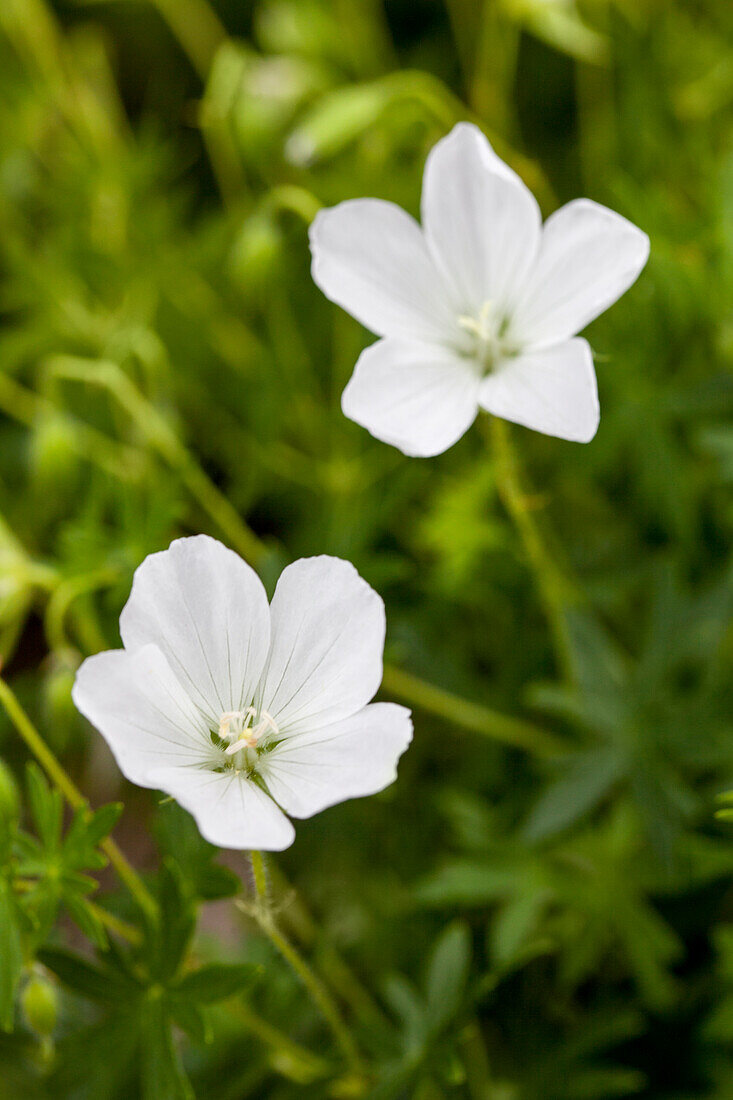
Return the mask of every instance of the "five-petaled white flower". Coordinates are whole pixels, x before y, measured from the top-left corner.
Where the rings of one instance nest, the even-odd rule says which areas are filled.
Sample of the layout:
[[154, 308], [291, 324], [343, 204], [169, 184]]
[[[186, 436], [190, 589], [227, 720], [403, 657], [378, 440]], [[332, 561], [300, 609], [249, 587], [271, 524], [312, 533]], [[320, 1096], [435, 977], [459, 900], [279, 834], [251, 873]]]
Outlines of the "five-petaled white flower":
[[600, 416], [591, 350], [584, 339], [572, 338], [627, 290], [642, 270], [650, 250], [647, 236], [623, 217], [587, 199], [570, 202], [542, 224], [537, 201], [516, 174], [500, 160], [477, 127], [463, 122], [433, 148], [426, 161], [422, 198], [422, 228], [397, 205], [374, 199], [351, 200], [319, 213], [310, 229], [314, 280], [324, 293], [382, 338], [363, 352], [342, 397], [343, 412], [378, 438], [413, 456], [432, 456], [448, 449], [469, 427], [480, 409], [550, 435], [587, 443], [595, 434]]
[[77, 707], [104, 736], [128, 780], [167, 793], [193, 814], [204, 837], [221, 847], [281, 850], [292, 843], [295, 829], [283, 811], [301, 819], [349, 798], [375, 793], [395, 780], [397, 760], [412, 739], [410, 711], [391, 703], [369, 703], [381, 683], [385, 620], [383, 601], [349, 563], [326, 555], [297, 561], [282, 572], [270, 607], [258, 576], [238, 555], [207, 535], [175, 540], [167, 551], [150, 555], [136, 571], [132, 591], [119, 621], [124, 648], [87, 658], [79, 670], [72, 695]]

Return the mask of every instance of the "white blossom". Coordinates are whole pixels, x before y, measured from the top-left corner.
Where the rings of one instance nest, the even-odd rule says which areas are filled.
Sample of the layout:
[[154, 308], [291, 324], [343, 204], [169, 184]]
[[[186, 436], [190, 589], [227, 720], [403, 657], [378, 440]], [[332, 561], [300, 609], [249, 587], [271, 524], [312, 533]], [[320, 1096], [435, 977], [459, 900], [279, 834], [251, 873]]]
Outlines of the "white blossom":
[[344, 414], [408, 455], [431, 456], [446, 450], [465, 433], [480, 409], [544, 433], [587, 443], [595, 434], [599, 420], [596, 380], [589, 344], [574, 335], [618, 299], [637, 278], [648, 258], [649, 240], [641, 230], [613, 211], [586, 199], [573, 200], [542, 223], [538, 203], [519, 177], [496, 155], [481, 131], [463, 122], [433, 148], [426, 161], [422, 197], [422, 227], [397, 205], [374, 199], [349, 200], [319, 213], [311, 227], [312, 277], [325, 294], [382, 338], [363, 352], [341, 399]]
[[381, 682], [385, 622], [384, 603], [349, 563], [326, 555], [297, 561], [283, 571], [270, 606], [258, 576], [238, 555], [207, 535], [175, 540], [168, 550], [148, 556], [136, 572], [132, 592], [119, 621], [124, 649], [101, 653], [86, 660], [79, 670], [72, 695], [77, 707], [104, 736], [126, 778], [141, 786], [166, 792], [193, 814], [204, 837], [221, 847], [279, 850], [292, 844], [295, 829], [285, 813], [303, 819], [346, 799], [375, 793], [395, 780], [397, 760], [412, 739], [410, 711], [391, 703], [370, 703]]

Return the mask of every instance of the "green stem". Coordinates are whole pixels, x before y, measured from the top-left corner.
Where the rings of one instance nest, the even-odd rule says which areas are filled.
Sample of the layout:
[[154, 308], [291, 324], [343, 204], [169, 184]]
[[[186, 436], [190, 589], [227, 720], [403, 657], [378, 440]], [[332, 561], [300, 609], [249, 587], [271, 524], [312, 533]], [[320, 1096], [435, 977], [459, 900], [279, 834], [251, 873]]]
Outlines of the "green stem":
[[512, 442], [508, 424], [500, 418], [490, 417], [490, 434], [495, 456], [498, 493], [520, 536], [543, 604], [552, 635], [557, 660], [565, 679], [572, 680], [572, 661], [566, 614], [567, 607], [577, 598], [573, 588], [549, 553], [536, 520], [529, 496], [523, 488], [519, 464]]
[[487, 737], [502, 744], [528, 751], [542, 757], [560, 756], [568, 751], [568, 746], [560, 737], [529, 722], [508, 716], [482, 705], [476, 704], [426, 682], [409, 673], [389, 665], [385, 665], [382, 686], [386, 691], [407, 702], [431, 713], [454, 725]]
[[343, 1020], [339, 1008], [328, 990], [296, 948], [278, 927], [274, 919], [269, 902], [266, 870], [263, 853], [252, 850], [251, 859], [257, 903], [251, 911], [260, 928], [302, 981], [332, 1032], [335, 1040], [345, 1059], [354, 1073], [361, 1074], [362, 1070], [360, 1057], [354, 1041]]
[[[5, 680], [0, 677], [0, 703], [25, 744], [41, 765], [73, 810], [89, 809], [89, 803], [73, 782], [35, 727]], [[125, 884], [143, 911], [151, 918], [157, 917], [157, 904], [138, 874], [112, 839], [107, 836], [99, 845], [109, 859], [121, 881]]]
[[203, 0], [151, 0], [152, 5], [156, 8], [171, 30], [202, 80], [206, 80], [213, 58], [221, 44], [226, 40], [226, 32], [218, 17], [210, 6]]
[[[78, 597], [93, 591], [117, 583], [120, 575], [117, 570], [106, 568], [83, 575], [67, 579], [58, 584], [52, 593], [47, 605], [44, 620], [45, 634], [52, 650], [61, 651], [71, 648], [65, 630], [64, 621], [71, 605]], [[94, 648], [104, 648], [104, 639], [99, 639], [103, 644]]]
[[141, 455], [134, 448], [112, 441], [102, 433], [92, 428], [58, 408], [51, 402], [24, 387], [6, 375], [0, 373], [0, 411], [32, 429], [45, 417], [63, 421], [69, 428], [67, 439], [69, 447], [81, 457], [93, 462], [108, 473], [119, 479], [128, 480], [135, 477], [141, 468]]
[[277, 894], [287, 899], [282, 908], [283, 916], [287, 921], [294, 936], [309, 949], [318, 944], [319, 967], [327, 978], [330, 985], [354, 1014], [365, 1026], [378, 1033], [390, 1027], [390, 1023], [368, 990], [334, 946], [328, 941], [322, 942], [317, 922], [299, 893], [285, 877], [278, 866], [271, 867], [271, 878], [277, 885]]
[[328, 1077], [332, 1072], [332, 1066], [324, 1059], [291, 1039], [271, 1024], [260, 1017], [247, 1005], [241, 1001], [234, 1001], [228, 1009], [230, 1013], [236, 1016], [247, 1030], [263, 1043], [275, 1050], [280, 1058], [284, 1057], [298, 1069], [299, 1075], [304, 1069], [311, 1080]]
[[266, 195], [265, 204], [275, 211], [287, 211], [299, 217], [306, 225], [310, 225], [322, 207], [320, 200], [310, 191], [298, 185], [284, 184], [273, 187]]
[[48, 368], [56, 376], [101, 386], [109, 391], [140, 429], [147, 440], [179, 475], [191, 495], [220, 529], [224, 535], [249, 563], [256, 566], [268, 552], [265, 545], [258, 539], [226, 497], [204, 472], [164, 418], [133, 384], [115, 362], [86, 360], [68, 356], [58, 356], [49, 361]]

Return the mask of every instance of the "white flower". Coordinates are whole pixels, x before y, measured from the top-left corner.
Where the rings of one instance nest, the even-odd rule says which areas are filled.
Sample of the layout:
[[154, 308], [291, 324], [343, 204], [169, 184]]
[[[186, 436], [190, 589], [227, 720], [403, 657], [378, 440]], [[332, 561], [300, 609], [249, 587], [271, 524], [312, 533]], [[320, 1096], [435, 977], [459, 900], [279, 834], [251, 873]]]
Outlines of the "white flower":
[[459, 439], [482, 408], [495, 415], [561, 438], [586, 442], [596, 433], [600, 414], [591, 351], [585, 339], [571, 338], [617, 299], [636, 280], [648, 257], [648, 237], [624, 218], [587, 199], [574, 200], [552, 215], [543, 227], [537, 201], [515, 173], [497, 157], [483, 134], [472, 124], [460, 124], [428, 154], [423, 183], [421, 227], [397, 205], [374, 199], [351, 200], [319, 213], [311, 228], [314, 280], [324, 293], [382, 338], [363, 352], [341, 399], [344, 413], [379, 438], [414, 456], [439, 454]]
[[390, 703], [369, 704], [381, 681], [385, 622], [383, 601], [346, 561], [324, 556], [299, 560], [282, 571], [271, 605], [255, 572], [232, 551], [205, 535], [174, 541], [168, 550], [148, 557], [136, 572], [131, 594], [119, 621], [124, 648], [90, 657], [79, 669], [73, 692], [74, 703], [105, 737], [124, 775], [135, 784], [167, 792], [194, 815], [203, 836], [221, 847], [279, 850], [291, 845], [295, 832], [284, 811], [302, 819], [348, 798], [375, 793], [395, 780], [397, 760], [410, 742], [412, 727], [409, 710]]

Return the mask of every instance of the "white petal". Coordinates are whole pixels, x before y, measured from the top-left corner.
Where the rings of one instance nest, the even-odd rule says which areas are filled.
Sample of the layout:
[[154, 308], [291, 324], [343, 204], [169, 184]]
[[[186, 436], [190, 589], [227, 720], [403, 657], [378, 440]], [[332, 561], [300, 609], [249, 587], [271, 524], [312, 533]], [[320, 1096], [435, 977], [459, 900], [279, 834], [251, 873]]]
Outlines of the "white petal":
[[332, 723], [354, 714], [373, 697], [381, 681], [385, 623], [385, 614], [382, 600], [349, 563], [333, 557], [322, 556], [297, 561], [284, 570], [278, 582], [271, 606], [272, 642], [266, 672], [257, 694], [258, 708], [264, 707], [274, 718], [281, 732], [293, 733]]
[[153, 776], [156, 788], [169, 794], [194, 816], [202, 836], [212, 844], [228, 849], [281, 850], [292, 844], [295, 834], [292, 824], [268, 795], [253, 782], [232, 772], [219, 773], [182, 767], [169, 767], [160, 770]]
[[412, 724], [409, 709], [390, 703], [377, 703], [366, 707], [348, 719], [314, 731], [286, 739], [263, 759], [263, 776], [273, 797], [291, 815], [303, 818], [350, 798], [374, 794], [393, 782], [397, 774], [397, 761], [412, 739]]
[[595, 373], [590, 348], [585, 340], [577, 338], [542, 351], [531, 352], [509, 361], [499, 369], [485, 378], [481, 384], [480, 401], [483, 408], [495, 415], [543, 433], [578, 442], [589, 442], [595, 434], [600, 420]]
[[446, 300], [446, 290], [428, 252], [420, 227], [406, 212], [394, 204], [374, 199], [358, 199], [344, 202], [317, 215], [310, 229], [310, 241], [313, 258], [312, 275], [315, 282], [330, 300], [341, 306], [375, 334], [424, 339], [439, 338], [455, 326], [455, 317]]
[[564, 340], [579, 332], [621, 296], [636, 280], [648, 259], [649, 240], [646, 234], [620, 215], [587, 199], [580, 199], [569, 203], [548, 218], [545, 224], [537, 262], [528, 279], [513, 317], [512, 330], [526, 343], [543, 346]]
[[207, 535], [175, 540], [167, 551], [149, 555], [135, 573], [131, 595], [121, 615], [120, 626], [124, 647], [131, 651], [150, 642], [158, 646], [191, 698], [203, 709], [213, 724], [223, 712], [238, 710], [249, 705], [264, 665], [270, 640], [269, 611], [265, 591], [254, 570], [235, 553]]
[[172, 763], [198, 766], [212, 757], [212, 745], [207, 724], [174, 675], [160, 650], [149, 644], [132, 653], [122, 650], [101, 653], [86, 659], [78, 670], [72, 694], [75, 705], [105, 738], [123, 774], [133, 783], [147, 787], [158, 786], [150, 777], [155, 770]]
[[362, 352], [342, 397], [342, 408], [345, 415], [367, 429], [375, 437], [398, 448], [408, 455], [424, 457], [436, 455], [446, 450], [462, 436], [474, 420], [478, 410], [479, 374], [473, 363], [437, 346], [389, 339], [379, 341]]
[[515, 173], [496, 155], [480, 129], [462, 122], [432, 149], [427, 159], [423, 183], [422, 210], [423, 229], [432, 253], [462, 300], [462, 312], [475, 313], [489, 300], [498, 311], [512, 303], [535, 258], [540, 241], [541, 215], [535, 198]]

